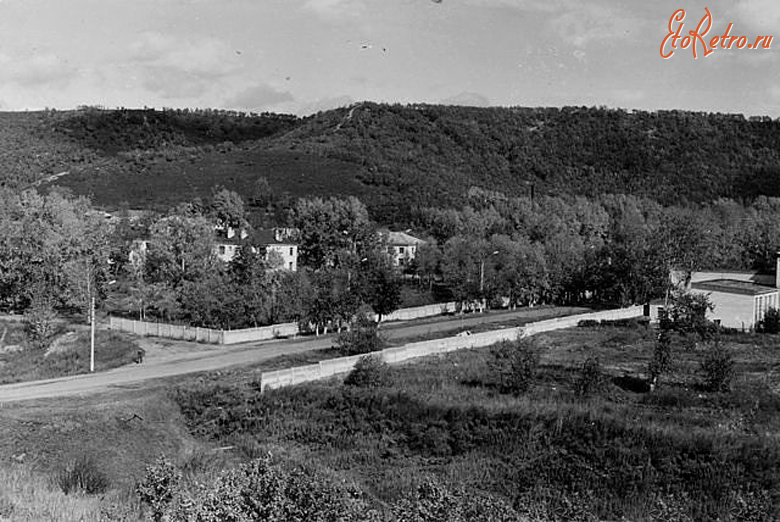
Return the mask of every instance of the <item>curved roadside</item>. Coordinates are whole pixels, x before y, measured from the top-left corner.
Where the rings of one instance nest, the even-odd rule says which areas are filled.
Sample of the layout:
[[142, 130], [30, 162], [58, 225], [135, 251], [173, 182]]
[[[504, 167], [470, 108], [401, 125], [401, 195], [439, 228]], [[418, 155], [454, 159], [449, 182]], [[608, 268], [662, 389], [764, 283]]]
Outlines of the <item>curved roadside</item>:
[[[227, 347], [197, 344], [184, 341], [162, 340], [142, 340], [150, 349], [144, 363], [116, 368], [105, 372], [5, 385], [0, 386], [0, 404], [29, 400], [90, 394], [125, 387], [134, 387], [143, 382], [187, 374], [228, 368], [243, 365], [255, 365], [283, 355], [288, 355], [329, 348], [333, 342], [333, 334], [316, 338], [302, 338], [251, 343]], [[458, 317], [450, 317], [437, 321], [424, 321], [420, 323], [389, 323], [381, 327], [390, 341], [458, 330], [484, 324], [517, 321], [534, 321], [540, 318], [576, 314], [584, 309], [525, 309], [514, 311]]]

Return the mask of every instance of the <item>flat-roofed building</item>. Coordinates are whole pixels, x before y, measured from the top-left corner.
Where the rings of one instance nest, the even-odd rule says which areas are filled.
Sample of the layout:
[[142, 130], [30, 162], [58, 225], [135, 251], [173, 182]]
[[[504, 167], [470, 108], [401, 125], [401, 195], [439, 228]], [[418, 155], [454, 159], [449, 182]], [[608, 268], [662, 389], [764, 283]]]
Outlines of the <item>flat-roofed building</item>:
[[718, 279], [692, 283], [690, 287], [691, 292], [707, 294], [714, 309], [708, 314], [708, 318], [718, 322], [725, 327], [746, 330], [754, 329], [763, 318], [767, 310], [771, 308], [778, 309], [778, 288], [750, 282], [727, 279]]

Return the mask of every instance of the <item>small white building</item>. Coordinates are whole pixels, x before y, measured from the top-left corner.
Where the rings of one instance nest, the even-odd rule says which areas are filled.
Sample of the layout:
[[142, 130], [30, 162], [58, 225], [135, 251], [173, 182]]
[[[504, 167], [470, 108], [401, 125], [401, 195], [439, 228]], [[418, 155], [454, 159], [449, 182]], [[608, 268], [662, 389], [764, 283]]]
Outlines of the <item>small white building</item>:
[[[746, 330], [753, 330], [763, 318], [767, 310], [780, 308], [780, 254], [777, 261], [776, 274], [766, 274], [755, 271], [745, 271], [695, 272], [691, 274], [687, 287], [689, 291], [707, 295], [714, 309], [708, 313], [708, 319], [718, 321], [725, 327]], [[678, 283], [685, 283], [680, 280], [678, 275]]]

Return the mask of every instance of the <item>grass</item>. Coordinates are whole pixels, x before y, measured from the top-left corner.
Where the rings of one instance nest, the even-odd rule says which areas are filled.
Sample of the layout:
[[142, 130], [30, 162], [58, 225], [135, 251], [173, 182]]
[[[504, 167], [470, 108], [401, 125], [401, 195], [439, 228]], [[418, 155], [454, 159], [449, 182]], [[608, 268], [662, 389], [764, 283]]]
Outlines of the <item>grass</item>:
[[[3, 418], [0, 424], [0, 501], [0, 520], [25, 521], [72, 521], [141, 520], [142, 514], [134, 489], [136, 481], [143, 475], [144, 467], [162, 453], [169, 455], [190, 469], [198, 469], [195, 455], [209, 450], [188, 435], [176, 406], [167, 399], [165, 393], [121, 390], [105, 395], [60, 399], [3, 405]], [[77, 489], [66, 495], [59, 483], [61, 476], [79, 462], [91, 461], [90, 467], [106, 478], [108, 489], [100, 495], [89, 495]], [[229, 464], [224, 461], [219, 461], [221, 467]]]
[[43, 520], [55, 522], [122, 520], [139, 520], [140, 513], [137, 504], [128, 492], [114, 491], [102, 497], [82, 494], [66, 494], [45, 474], [37, 472], [28, 465], [15, 463], [0, 468], [0, 520], [11, 520], [17, 522], [35, 522]]
[[[405, 496], [424, 477], [432, 474], [449, 485], [504, 498], [522, 514], [556, 520], [767, 520], [775, 516], [772, 498], [780, 493], [780, 415], [780, 399], [766, 374], [752, 371], [760, 361], [773, 361], [777, 339], [737, 336], [726, 341], [736, 352], [738, 380], [732, 393], [702, 393], [695, 370], [703, 354], [675, 351], [679, 369], [653, 394], [638, 392], [627, 385], [630, 377], [642, 382], [654, 341], [654, 331], [638, 327], [575, 328], [536, 337], [542, 351], [541, 367], [529, 392], [518, 397], [501, 394], [490, 372], [490, 350], [469, 350], [432, 358], [390, 369], [392, 385], [369, 390], [344, 387], [335, 381], [276, 390], [260, 395], [252, 382], [241, 385], [200, 383], [179, 389], [174, 395], [193, 433], [222, 445], [241, 441], [241, 448], [276, 448], [292, 458], [305, 459], [356, 481], [377, 506], [387, 506]], [[576, 393], [579, 372], [586, 357], [598, 356], [610, 382], [603, 390], [585, 398]]]
[[[0, 354], [0, 384], [46, 379], [88, 373], [90, 361], [90, 335], [88, 331], [78, 331], [60, 334], [54, 341], [52, 345], [58, 345], [60, 349], [38, 349], [27, 346], [23, 334], [21, 323], [6, 323], [5, 327], [0, 323], [0, 328], [8, 328], [5, 345], [15, 344], [22, 350]], [[95, 371], [102, 371], [132, 363], [136, 358], [139, 348], [131, 336], [115, 332], [97, 331], [96, 338]]]

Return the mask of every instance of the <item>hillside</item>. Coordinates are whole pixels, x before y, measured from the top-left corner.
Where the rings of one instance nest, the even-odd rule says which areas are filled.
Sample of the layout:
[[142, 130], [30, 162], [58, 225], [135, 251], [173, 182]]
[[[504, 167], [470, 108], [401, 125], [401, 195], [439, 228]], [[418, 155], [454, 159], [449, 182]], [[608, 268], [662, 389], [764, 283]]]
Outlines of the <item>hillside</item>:
[[0, 115], [3, 183], [18, 187], [64, 171], [68, 173], [49, 183], [69, 187], [76, 193], [89, 194], [101, 205], [159, 206], [206, 195], [217, 183], [246, 194], [258, 176], [267, 177], [275, 194], [304, 195], [354, 194], [365, 200], [378, 219], [402, 220], [415, 205], [461, 205], [470, 186], [497, 189], [508, 195], [632, 193], [668, 204], [711, 201], [723, 197], [749, 200], [759, 195], [780, 196], [780, 123], [771, 119], [677, 111], [635, 112], [597, 108], [477, 108], [425, 105], [407, 106], [363, 103], [302, 118], [270, 114], [244, 115], [222, 111], [86, 110], [66, 112], [8, 113]]
[[592, 108], [477, 108], [438, 106], [396, 106], [364, 104], [352, 108], [323, 113], [276, 140], [363, 164], [368, 172], [362, 181], [375, 186], [390, 186], [405, 192], [412, 186], [423, 201], [434, 195], [439, 199], [459, 201], [467, 188], [474, 185], [514, 195], [529, 194], [532, 184], [537, 193], [594, 195], [607, 192], [626, 193], [649, 197], [666, 204], [710, 201], [720, 197], [751, 198], [761, 194], [780, 196], [780, 123], [765, 119], [746, 120], [743, 116], [669, 111], [652, 113]]

